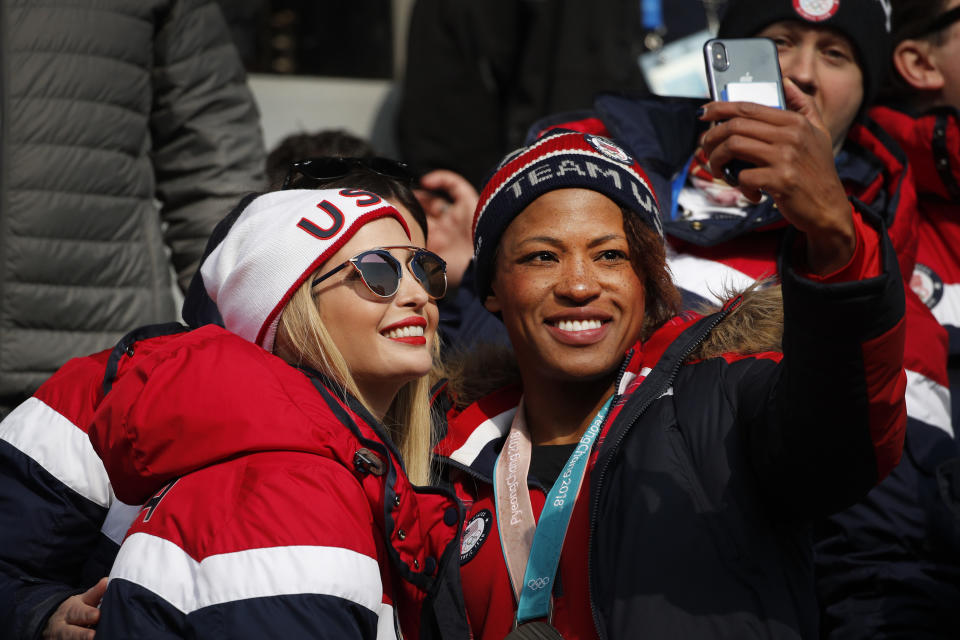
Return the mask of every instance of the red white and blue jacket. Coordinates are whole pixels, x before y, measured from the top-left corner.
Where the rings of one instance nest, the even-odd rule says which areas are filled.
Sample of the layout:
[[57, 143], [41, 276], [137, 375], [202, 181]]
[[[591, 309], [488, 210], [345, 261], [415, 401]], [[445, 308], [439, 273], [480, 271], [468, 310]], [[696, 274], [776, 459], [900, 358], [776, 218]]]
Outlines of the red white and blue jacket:
[[[938, 409], [928, 417], [913, 415], [908, 427], [903, 461], [866, 501], [818, 526], [818, 578], [823, 607], [823, 637], [853, 640], [908, 636], [954, 638], [960, 626], [960, 454], [956, 441], [930, 425], [939, 425], [943, 412]], [[918, 197], [919, 212], [917, 262], [910, 281], [917, 305], [925, 304], [950, 336], [948, 366], [953, 407], [952, 422], [956, 426], [960, 353], [960, 237], [956, 230], [960, 208], [960, 137], [955, 110], [943, 108], [919, 115], [888, 107], [875, 107], [869, 113], [907, 152]], [[908, 351], [923, 351], [930, 357], [942, 357], [942, 331], [910, 331], [907, 340]], [[929, 395], [942, 395], [942, 386], [926, 380]], [[908, 389], [916, 391], [924, 380], [915, 374]]]
[[[782, 264], [784, 315], [783, 353], [728, 354], [692, 362], [688, 357], [738, 301], [703, 319], [676, 318], [626, 354], [613, 407], [602, 428], [563, 545], [553, 602], [552, 624], [570, 639], [643, 637], [648, 640], [687, 638], [819, 638], [809, 522], [860, 500], [899, 461], [906, 420], [902, 359], [905, 328], [902, 279], [886, 233], [864, 227], [858, 216], [858, 249], [849, 266], [827, 279], [808, 279]], [[506, 388], [464, 408], [447, 410], [447, 435], [436, 448], [467, 512], [460, 560], [468, 616], [476, 639], [500, 639], [510, 631], [516, 604], [498, 538], [492, 483], [493, 469], [521, 395], [519, 388]], [[529, 478], [533, 511], [539, 517], [546, 490]]]
[[115, 381], [93, 418], [89, 437], [101, 457], [118, 498], [128, 504], [142, 504], [113, 565], [97, 631], [97, 638], [396, 638], [468, 637], [458, 585], [457, 560], [460, 511], [454, 496], [437, 489], [412, 487], [382, 426], [355, 401], [310, 372], [300, 370], [218, 326], [209, 325], [169, 340]]
[[[952, 379], [960, 377], [960, 118], [957, 109], [940, 107], [921, 114], [915, 114], [885, 106], [871, 108], [870, 115], [898, 142], [908, 156], [917, 193], [919, 214], [917, 260], [910, 281], [911, 288], [949, 334]], [[958, 409], [953, 409], [955, 423]]]
[[94, 412], [110, 388], [111, 381], [123, 375], [132, 365], [187, 328], [177, 324], [145, 326], [125, 336], [114, 349], [69, 361], [27, 400], [12, 411], [0, 425], [0, 515], [0, 626], [11, 638], [38, 639], [51, 613], [69, 596], [86, 590], [107, 574], [121, 542], [139, 507], [128, 505], [117, 499], [105, 470], [86, 434]]

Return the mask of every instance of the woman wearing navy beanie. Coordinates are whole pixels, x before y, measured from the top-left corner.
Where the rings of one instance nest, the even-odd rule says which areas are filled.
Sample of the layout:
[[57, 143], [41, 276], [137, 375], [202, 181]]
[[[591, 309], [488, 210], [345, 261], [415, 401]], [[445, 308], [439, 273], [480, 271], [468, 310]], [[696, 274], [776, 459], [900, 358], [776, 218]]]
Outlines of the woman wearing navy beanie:
[[[796, 192], [777, 193], [793, 226], [782, 266], [782, 306], [777, 287], [731, 294], [723, 308], [704, 315], [677, 313], [681, 302], [666, 265], [659, 207], [643, 171], [630, 155], [607, 138], [571, 131], [554, 131], [504, 159], [483, 188], [474, 222], [478, 294], [505, 323], [515, 354], [472, 360], [446, 388], [447, 435], [437, 447], [446, 475], [468, 508], [459, 559], [468, 615], [475, 638], [797, 638], [817, 638], [809, 522], [859, 500], [899, 459], [904, 429], [903, 289], [895, 256], [880, 223], [839, 196], [840, 207], [824, 210], [792, 205]], [[834, 196], [830, 182], [815, 179], [812, 187]]]

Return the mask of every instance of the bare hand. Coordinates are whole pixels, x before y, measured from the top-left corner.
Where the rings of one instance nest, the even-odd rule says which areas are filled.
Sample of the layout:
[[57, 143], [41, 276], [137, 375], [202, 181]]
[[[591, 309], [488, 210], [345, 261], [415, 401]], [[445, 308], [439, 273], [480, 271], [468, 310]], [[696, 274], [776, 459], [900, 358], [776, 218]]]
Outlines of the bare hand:
[[61, 603], [49, 619], [42, 635], [43, 640], [93, 640], [95, 633], [94, 628], [98, 622], [100, 617], [99, 605], [107, 586], [107, 578], [102, 578], [98, 583], [82, 594], [72, 596]]
[[[451, 287], [459, 286], [464, 272], [473, 256], [472, 235], [472, 220], [479, 197], [477, 192], [467, 180], [458, 174], [451, 171], [439, 169], [425, 174], [419, 182], [424, 188], [415, 191], [417, 198], [427, 214], [428, 230], [427, 248], [441, 256], [447, 263], [447, 271], [448, 281]], [[447, 194], [448, 198], [431, 192], [441, 192]]]
[[762, 191], [770, 195], [785, 218], [807, 236], [807, 266], [812, 272], [824, 275], [841, 268], [848, 262], [856, 248], [856, 236], [849, 202], [836, 171], [831, 138], [812, 99], [788, 79], [784, 79], [784, 90], [789, 111], [746, 102], [712, 102], [706, 105], [702, 119], [718, 123], [704, 134], [701, 141], [714, 177], [722, 177], [722, 168], [734, 157], [756, 165], [741, 171], [738, 178], [740, 188], [748, 199], [759, 201]]

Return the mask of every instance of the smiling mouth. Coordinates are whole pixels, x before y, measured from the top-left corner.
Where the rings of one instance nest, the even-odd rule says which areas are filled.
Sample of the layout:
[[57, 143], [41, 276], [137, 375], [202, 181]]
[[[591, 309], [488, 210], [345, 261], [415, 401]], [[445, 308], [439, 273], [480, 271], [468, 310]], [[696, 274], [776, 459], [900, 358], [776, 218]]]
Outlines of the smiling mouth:
[[550, 334], [560, 343], [575, 347], [584, 347], [598, 343], [604, 340], [614, 326], [612, 318], [594, 318], [579, 319], [568, 318], [549, 320], [545, 323]]
[[599, 329], [604, 323], [598, 319], [590, 319], [586, 320], [560, 320], [555, 322], [547, 323], [562, 331], [571, 332], [587, 331]]
[[409, 326], [398, 327], [382, 333], [387, 339], [394, 339], [424, 337], [425, 334], [423, 326], [407, 325]]

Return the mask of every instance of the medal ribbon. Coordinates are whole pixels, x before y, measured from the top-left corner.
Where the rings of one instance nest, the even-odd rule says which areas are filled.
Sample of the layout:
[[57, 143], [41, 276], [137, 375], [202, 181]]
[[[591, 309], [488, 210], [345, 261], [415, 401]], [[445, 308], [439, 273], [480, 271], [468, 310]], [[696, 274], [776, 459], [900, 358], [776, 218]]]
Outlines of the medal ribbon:
[[612, 403], [613, 396], [605, 403], [586, 430], [548, 494], [538, 524], [534, 519], [527, 482], [532, 446], [525, 420], [522, 400], [515, 415], [507, 440], [496, 462], [494, 489], [499, 532], [502, 550], [518, 605], [517, 624], [549, 616], [550, 600], [563, 543], [575, 502], [580, 490], [592, 448]]

